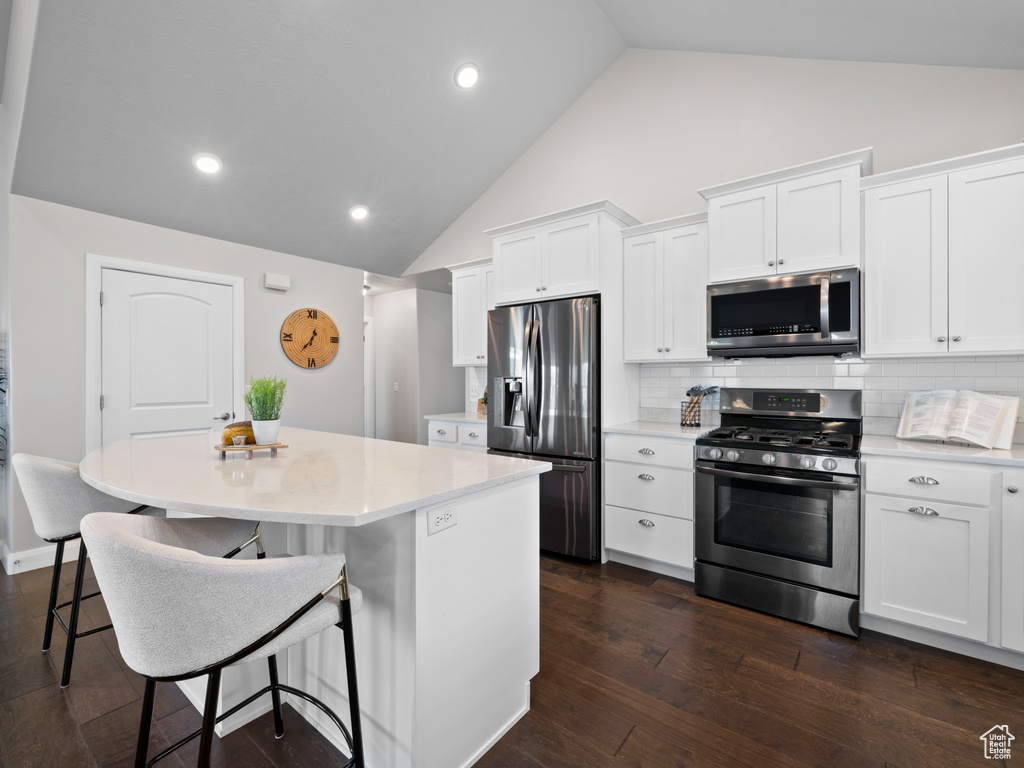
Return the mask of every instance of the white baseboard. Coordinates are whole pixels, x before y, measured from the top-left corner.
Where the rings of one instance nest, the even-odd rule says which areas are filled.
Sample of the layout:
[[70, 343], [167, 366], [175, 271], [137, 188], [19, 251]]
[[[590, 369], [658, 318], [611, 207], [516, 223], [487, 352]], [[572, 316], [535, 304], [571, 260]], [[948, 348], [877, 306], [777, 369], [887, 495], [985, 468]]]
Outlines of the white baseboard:
[[[35, 549], [16, 552], [10, 552], [5, 541], [0, 543], [0, 553], [5, 571], [9, 575], [53, 566], [55, 554], [56, 544], [51, 544]], [[63, 562], [67, 562], [77, 560], [81, 540], [76, 539], [65, 543]]]

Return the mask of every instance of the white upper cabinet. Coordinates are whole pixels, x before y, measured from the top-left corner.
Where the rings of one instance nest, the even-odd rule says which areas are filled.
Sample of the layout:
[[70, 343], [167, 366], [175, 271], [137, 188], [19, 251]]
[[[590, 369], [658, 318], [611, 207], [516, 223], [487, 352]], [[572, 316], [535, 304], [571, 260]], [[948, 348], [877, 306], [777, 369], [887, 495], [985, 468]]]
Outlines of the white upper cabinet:
[[1024, 354], [1024, 305], [1018, 295], [1024, 279], [1024, 149], [1017, 146], [864, 179], [865, 254], [864, 259], [864, 356], [869, 357]]
[[701, 214], [623, 230], [624, 360], [628, 362], [706, 360], [706, 306], [707, 232], [706, 215]]
[[487, 310], [494, 308], [494, 270], [491, 265], [452, 270], [453, 366], [485, 366], [487, 362]]
[[768, 174], [700, 190], [709, 205], [709, 282], [718, 282], [860, 265], [860, 176], [871, 171], [871, 149], [865, 149]]
[[509, 304], [599, 293], [601, 289], [600, 279], [602, 243], [606, 241], [609, 233], [616, 233], [619, 229], [639, 222], [607, 201], [488, 231], [492, 238], [496, 304]]

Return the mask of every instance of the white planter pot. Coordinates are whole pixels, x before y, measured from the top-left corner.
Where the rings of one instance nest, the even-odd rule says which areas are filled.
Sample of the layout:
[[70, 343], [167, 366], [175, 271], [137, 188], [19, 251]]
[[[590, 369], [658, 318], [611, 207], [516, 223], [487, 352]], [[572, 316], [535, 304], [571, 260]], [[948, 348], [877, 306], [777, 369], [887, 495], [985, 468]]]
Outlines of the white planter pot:
[[257, 445], [271, 445], [278, 442], [278, 438], [281, 420], [262, 421], [253, 420], [252, 425], [255, 441]]

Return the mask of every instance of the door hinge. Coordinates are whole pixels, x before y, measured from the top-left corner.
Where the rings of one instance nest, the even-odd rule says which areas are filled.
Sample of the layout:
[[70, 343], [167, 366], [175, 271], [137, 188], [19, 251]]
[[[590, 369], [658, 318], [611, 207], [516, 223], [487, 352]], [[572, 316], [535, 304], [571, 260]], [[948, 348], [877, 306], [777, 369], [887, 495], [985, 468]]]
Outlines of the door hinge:
[[103, 306], [104, 300], [104, 295], [103, 291], [100, 291], [99, 296], [99, 302], [100, 306]]
[[99, 399], [99, 406], [101, 410], [103, 409], [105, 404], [105, 400], [103, 395], [101, 395]]

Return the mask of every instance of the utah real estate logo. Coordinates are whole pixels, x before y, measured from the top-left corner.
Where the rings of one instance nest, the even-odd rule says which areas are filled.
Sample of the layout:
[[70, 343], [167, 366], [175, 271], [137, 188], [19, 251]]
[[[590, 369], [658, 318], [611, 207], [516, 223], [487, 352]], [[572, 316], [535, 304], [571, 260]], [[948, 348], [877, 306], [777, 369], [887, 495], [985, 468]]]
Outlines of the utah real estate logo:
[[979, 738], [984, 741], [984, 755], [986, 759], [1010, 759], [1010, 755], [1011, 747], [1010, 742], [1016, 738], [1009, 731], [1006, 724], [994, 726]]

